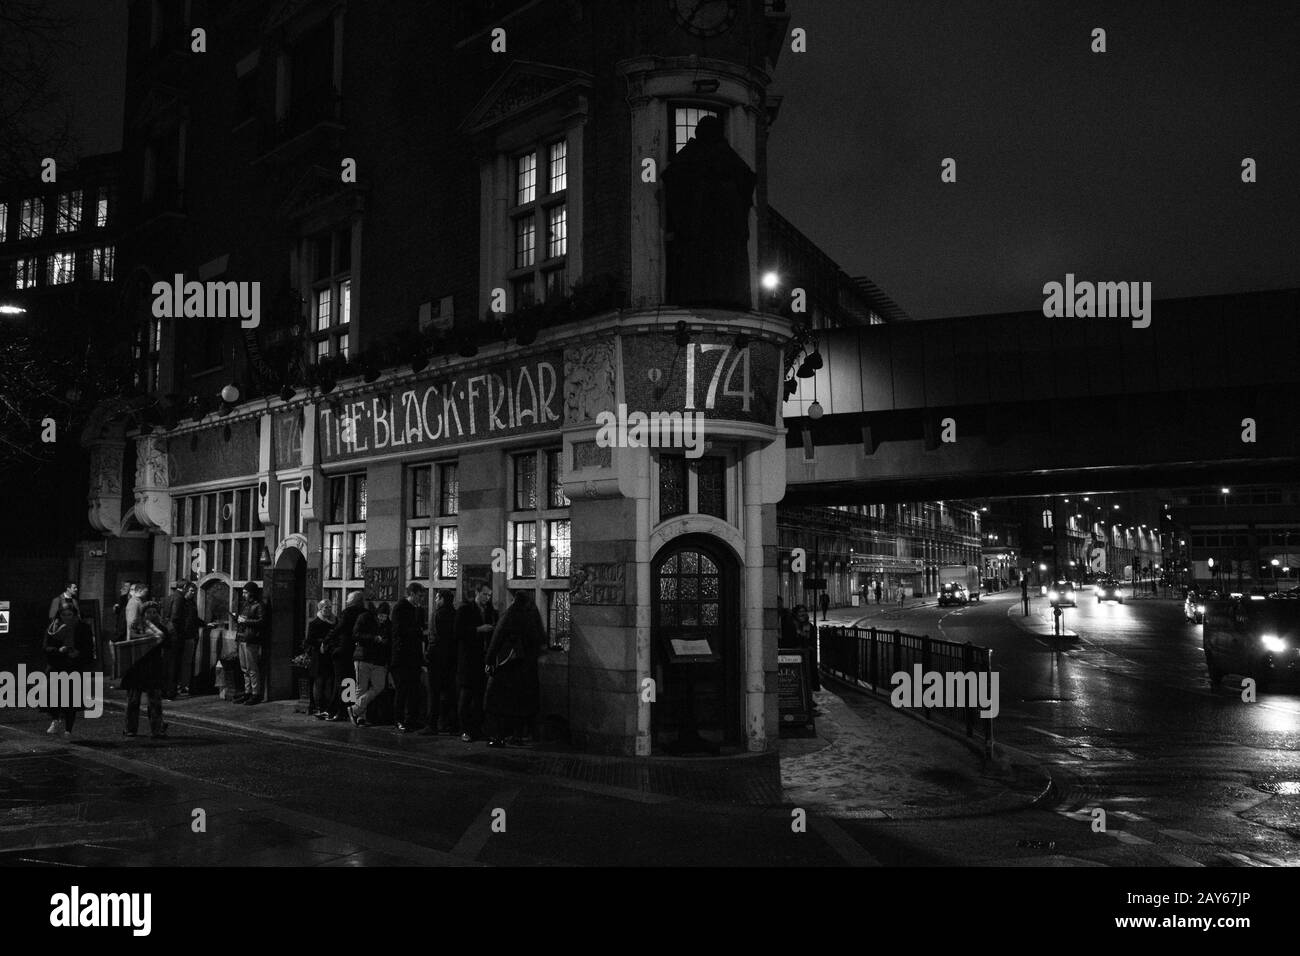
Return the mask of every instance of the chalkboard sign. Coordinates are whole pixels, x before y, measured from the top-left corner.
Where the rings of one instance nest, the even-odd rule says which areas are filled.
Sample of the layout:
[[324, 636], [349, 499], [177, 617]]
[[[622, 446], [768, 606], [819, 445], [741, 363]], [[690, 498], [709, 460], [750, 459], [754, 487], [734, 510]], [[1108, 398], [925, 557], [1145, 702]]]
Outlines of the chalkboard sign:
[[778, 708], [781, 733], [788, 736], [808, 736], [816, 732], [812, 709], [811, 687], [808, 677], [809, 663], [804, 650], [789, 649], [778, 652]]

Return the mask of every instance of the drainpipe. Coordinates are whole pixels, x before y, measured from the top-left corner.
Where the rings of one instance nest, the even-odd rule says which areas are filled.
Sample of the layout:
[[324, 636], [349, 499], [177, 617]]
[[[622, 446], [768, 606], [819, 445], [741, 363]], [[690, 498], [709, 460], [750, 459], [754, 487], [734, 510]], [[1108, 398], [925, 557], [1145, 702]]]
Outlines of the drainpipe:
[[742, 636], [745, 671], [744, 697], [747, 745], [750, 752], [764, 752], [767, 744], [764, 716], [765, 690], [764, 656], [765, 650], [763, 611], [764, 607], [763, 582], [764, 563], [762, 535], [763, 531], [762, 516], [761, 449], [757, 443], [751, 443], [743, 459], [744, 479], [744, 514], [743, 531], [745, 546], [743, 581], [745, 611]]

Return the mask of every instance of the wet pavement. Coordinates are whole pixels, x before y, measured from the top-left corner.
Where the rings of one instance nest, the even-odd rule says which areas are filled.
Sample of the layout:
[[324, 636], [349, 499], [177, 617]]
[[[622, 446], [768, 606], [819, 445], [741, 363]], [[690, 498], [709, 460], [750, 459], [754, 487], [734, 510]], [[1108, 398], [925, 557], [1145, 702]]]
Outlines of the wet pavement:
[[[700, 761], [595, 757], [551, 746], [490, 750], [484, 745], [311, 720], [289, 701], [245, 708], [211, 697], [167, 703], [168, 739], [122, 738], [120, 699], [98, 720], [80, 720], [73, 740], [45, 736], [45, 715], [24, 709], [0, 713], [0, 864], [17, 865], [699, 865], [1296, 865], [1300, 857], [1300, 698], [1273, 693], [1248, 706], [1230, 686], [1209, 687], [1199, 655], [1199, 633], [1170, 601], [1079, 607], [1067, 620], [1075, 636], [1056, 640], [1018, 623], [1018, 594], [961, 609], [921, 607], [899, 612], [901, 630], [990, 646], [1003, 681], [994, 762], [985, 762], [977, 744], [877, 698], [830, 682], [818, 696], [818, 737], [783, 741], [778, 754]], [[795, 808], [807, 812], [807, 829], [791, 824]], [[1097, 810], [1105, 810], [1105, 830], [1096, 828]]]

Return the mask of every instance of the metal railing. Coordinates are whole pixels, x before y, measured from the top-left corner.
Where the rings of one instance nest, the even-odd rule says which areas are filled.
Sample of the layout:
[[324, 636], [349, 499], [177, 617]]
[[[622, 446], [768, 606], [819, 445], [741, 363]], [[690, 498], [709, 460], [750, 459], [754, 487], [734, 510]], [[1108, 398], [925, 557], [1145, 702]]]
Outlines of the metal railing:
[[[923, 674], [931, 672], [976, 674], [980, 672], [991, 675], [992, 650], [968, 642], [963, 644], [877, 628], [823, 626], [818, 627], [819, 661], [821, 670], [854, 686], [876, 693], [891, 694], [894, 688], [893, 675], [900, 673], [914, 674], [913, 668], [919, 664]], [[968, 699], [966, 707], [923, 707], [927, 719], [940, 719], [964, 728], [967, 737], [974, 737], [977, 724], [981, 726], [985, 753], [991, 756], [993, 741], [993, 719], [979, 717], [979, 703]]]

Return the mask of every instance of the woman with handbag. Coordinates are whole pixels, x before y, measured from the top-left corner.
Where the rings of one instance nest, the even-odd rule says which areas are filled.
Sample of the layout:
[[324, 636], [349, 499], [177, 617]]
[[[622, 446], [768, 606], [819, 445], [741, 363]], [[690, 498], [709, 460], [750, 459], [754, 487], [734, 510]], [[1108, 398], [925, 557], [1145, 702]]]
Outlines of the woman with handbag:
[[485, 669], [489, 676], [484, 698], [484, 708], [487, 716], [490, 747], [504, 747], [508, 736], [511, 743], [519, 743], [528, 731], [539, 706], [538, 656], [546, 644], [545, 629], [538, 610], [529, 591], [517, 590], [511, 605], [502, 615], [495, 628], [486, 653]]

